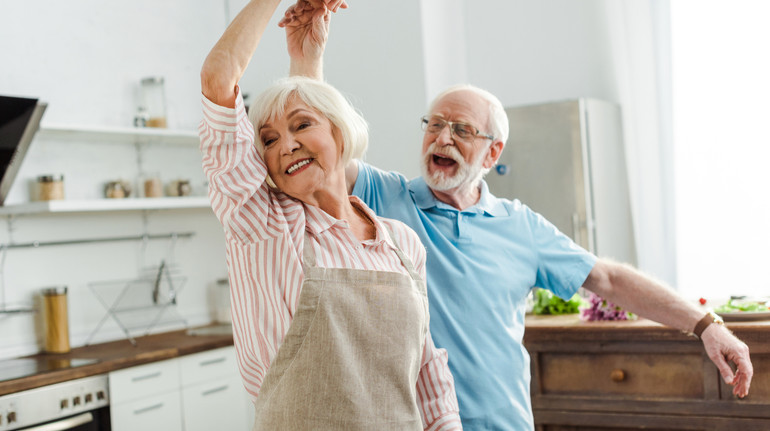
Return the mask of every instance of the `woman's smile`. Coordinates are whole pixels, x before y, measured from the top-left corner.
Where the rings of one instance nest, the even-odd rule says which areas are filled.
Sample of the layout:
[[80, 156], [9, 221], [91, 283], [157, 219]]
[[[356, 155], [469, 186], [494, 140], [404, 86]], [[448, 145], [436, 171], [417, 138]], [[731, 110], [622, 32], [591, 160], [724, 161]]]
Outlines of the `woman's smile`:
[[310, 158], [303, 158], [291, 164], [285, 172], [289, 175], [293, 175], [302, 171], [306, 169], [307, 167], [314, 159]]

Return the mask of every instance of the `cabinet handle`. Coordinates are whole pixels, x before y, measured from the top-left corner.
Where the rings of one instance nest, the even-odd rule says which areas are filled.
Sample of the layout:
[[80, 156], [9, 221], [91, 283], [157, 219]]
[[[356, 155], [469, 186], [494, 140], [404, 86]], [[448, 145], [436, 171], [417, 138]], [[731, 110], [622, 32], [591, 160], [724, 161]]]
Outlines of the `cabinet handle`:
[[224, 362], [227, 359], [224, 357], [219, 357], [221, 358], [217, 358], [204, 361], [200, 362], [200, 366], [204, 366], [211, 365]]
[[227, 390], [229, 386], [230, 385], [224, 385], [218, 387], [207, 390], [202, 392], [202, 396], [206, 396], [215, 393]]
[[133, 377], [131, 379], [132, 382], [136, 382], [149, 379], [154, 378], [161, 376], [162, 373], [159, 371], [157, 372], [145, 375]]
[[614, 382], [618, 383], [624, 381], [626, 377], [626, 375], [624, 371], [620, 369], [614, 369], [610, 374], [610, 379]]
[[133, 414], [137, 415], [145, 413], [149, 411], [156, 410], [162, 408], [164, 405], [164, 403], [159, 403], [150, 406], [135, 410], [134, 410]]

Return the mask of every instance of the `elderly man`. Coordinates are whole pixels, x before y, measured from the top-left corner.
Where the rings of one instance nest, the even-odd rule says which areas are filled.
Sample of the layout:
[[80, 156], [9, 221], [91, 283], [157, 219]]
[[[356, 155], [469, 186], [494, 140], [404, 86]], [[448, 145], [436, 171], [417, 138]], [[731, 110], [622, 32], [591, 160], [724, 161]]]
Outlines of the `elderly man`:
[[[521, 202], [497, 198], [490, 193], [482, 176], [496, 164], [507, 140], [508, 121], [501, 102], [490, 93], [470, 85], [453, 86], [435, 98], [422, 122], [424, 133], [421, 156], [422, 176], [411, 181], [396, 172], [385, 172], [365, 163], [352, 163], [345, 172], [352, 192], [382, 216], [402, 220], [418, 233], [427, 250], [427, 276], [432, 335], [437, 346], [448, 350], [450, 367], [455, 380], [462, 421], [466, 430], [513, 430], [534, 429], [529, 392], [530, 373], [529, 356], [522, 343], [526, 296], [533, 286], [545, 288], [564, 298], [570, 298], [581, 286], [641, 316], [699, 336], [707, 353], [737, 397], [747, 396], [753, 372], [747, 346], [722, 325], [720, 319], [678, 296], [674, 291], [629, 266], [603, 259], [588, 253]], [[323, 0], [301, 0], [289, 10], [280, 24], [286, 27], [293, 72], [321, 78], [322, 56], [328, 33], [328, 20], [315, 19], [306, 11], [325, 6]], [[737, 365], [734, 373], [728, 362]]]

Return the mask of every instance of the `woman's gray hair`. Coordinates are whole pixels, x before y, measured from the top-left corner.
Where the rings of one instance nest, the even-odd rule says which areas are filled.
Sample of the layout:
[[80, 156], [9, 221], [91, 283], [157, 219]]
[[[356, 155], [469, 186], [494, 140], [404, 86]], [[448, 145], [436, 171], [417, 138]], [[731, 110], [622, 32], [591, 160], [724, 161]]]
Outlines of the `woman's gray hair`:
[[467, 90], [472, 92], [488, 102], [489, 108], [489, 124], [486, 126], [490, 129], [481, 131], [485, 133], [489, 133], [494, 136], [496, 140], [500, 139], [504, 145], [507, 141], [509, 133], [509, 123], [507, 115], [503, 106], [499, 99], [491, 93], [485, 90], [475, 86], [467, 84], [458, 84], [448, 88], [434, 98], [429, 108], [429, 112], [432, 113], [437, 102], [447, 95], [459, 91]]
[[259, 136], [259, 129], [270, 121], [283, 115], [285, 109], [290, 98], [295, 95], [304, 103], [324, 115], [341, 133], [343, 150], [341, 157], [344, 166], [354, 158], [362, 158], [368, 146], [368, 124], [361, 115], [337, 89], [322, 81], [300, 76], [293, 76], [278, 80], [258, 96], [250, 106], [248, 117], [256, 130], [255, 145], [259, 154], [264, 154], [264, 146]]

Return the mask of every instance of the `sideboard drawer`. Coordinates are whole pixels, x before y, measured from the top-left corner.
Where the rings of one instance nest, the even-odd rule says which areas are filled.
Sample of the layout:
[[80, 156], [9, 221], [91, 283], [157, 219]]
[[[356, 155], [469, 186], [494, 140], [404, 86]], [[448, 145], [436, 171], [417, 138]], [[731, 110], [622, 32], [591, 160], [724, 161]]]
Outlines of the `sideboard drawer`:
[[621, 396], [625, 395], [641, 398], [703, 399], [704, 393], [703, 358], [700, 354], [634, 353], [566, 353], [542, 352], [539, 356], [541, 394], [596, 396], [606, 395]]
[[[740, 401], [748, 403], [766, 403], [770, 401], [770, 354], [766, 353], [762, 354], [750, 353], [754, 372], [748, 396]], [[738, 400], [738, 398], [732, 394], [733, 387], [724, 383], [720, 375], [720, 380], [721, 388], [720, 392], [723, 399], [733, 399]]]

